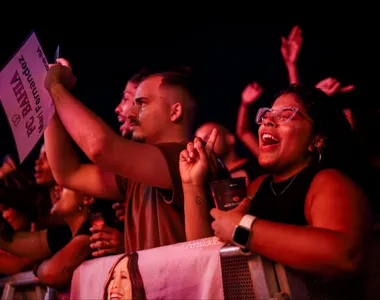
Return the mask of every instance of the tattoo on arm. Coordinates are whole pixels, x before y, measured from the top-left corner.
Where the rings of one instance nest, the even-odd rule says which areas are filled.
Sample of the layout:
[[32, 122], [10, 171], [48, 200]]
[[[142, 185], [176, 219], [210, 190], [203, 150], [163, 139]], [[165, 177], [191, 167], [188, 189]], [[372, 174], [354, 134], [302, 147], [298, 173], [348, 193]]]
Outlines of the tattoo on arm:
[[203, 202], [202, 198], [198, 196], [196, 198], [196, 203], [197, 205], [201, 205]]

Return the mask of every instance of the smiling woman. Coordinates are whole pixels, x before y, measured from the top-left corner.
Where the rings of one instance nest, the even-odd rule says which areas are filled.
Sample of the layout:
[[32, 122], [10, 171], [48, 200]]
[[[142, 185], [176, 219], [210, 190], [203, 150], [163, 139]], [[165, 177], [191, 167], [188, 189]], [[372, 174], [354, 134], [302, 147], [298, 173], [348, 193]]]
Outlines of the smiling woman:
[[[328, 299], [359, 299], [361, 291], [359, 272], [363, 260], [369, 232], [371, 218], [365, 193], [353, 179], [365, 175], [354, 168], [353, 161], [360, 158], [353, 150], [355, 145], [350, 127], [341, 110], [332, 103], [322, 91], [293, 84], [289, 89], [278, 96], [271, 107], [260, 110], [256, 119], [259, 124], [259, 164], [268, 170], [269, 174], [257, 178], [248, 187], [248, 197], [235, 208], [227, 212], [212, 208], [210, 215], [214, 218], [211, 226], [216, 236], [226, 242], [230, 242], [249, 251], [257, 253], [286, 266], [288, 271], [305, 282], [313, 296], [317, 294]], [[209, 165], [207, 154], [200, 155], [193, 165]], [[199, 182], [192, 187], [194, 195], [204, 193]], [[193, 200], [188, 192], [185, 196], [185, 203]], [[198, 215], [207, 216], [204, 212], [199, 211]], [[201, 226], [199, 221], [192, 226]]]
[[146, 295], [143, 280], [139, 270], [138, 261], [138, 252], [133, 252], [122, 255], [114, 264], [111, 268], [107, 279], [105, 285], [103, 300], [135, 299], [142, 300], [146, 300]]
[[[273, 104], [272, 108], [263, 108], [258, 111], [255, 122], [260, 125], [259, 132], [260, 159], [262, 164], [276, 174], [281, 173], [284, 167], [291, 173], [297, 173], [297, 169], [293, 171], [286, 167], [289, 163], [298, 169], [308, 165], [311, 161], [318, 162], [323, 167], [336, 168], [355, 178], [356, 168], [352, 165], [352, 160], [359, 160], [359, 152], [355, 142], [353, 133], [340, 108], [332, 103], [330, 98], [318, 89], [310, 89], [297, 85], [291, 85], [289, 89], [279, 94]], [[271, 162], [266, 160], [272, 158]]]

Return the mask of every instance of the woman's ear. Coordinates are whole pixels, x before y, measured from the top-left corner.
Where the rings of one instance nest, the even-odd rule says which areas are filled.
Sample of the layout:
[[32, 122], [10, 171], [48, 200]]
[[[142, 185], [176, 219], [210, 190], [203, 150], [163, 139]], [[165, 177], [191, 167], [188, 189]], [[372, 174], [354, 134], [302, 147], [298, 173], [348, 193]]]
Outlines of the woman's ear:
[[316, 151], [320, 153], [323, 147], [325, 142], [325, 138], [321, 135], [319, 134], [315, 136], [312, 142], [309, 146], [308, 150], [311, 152], [315, 152]]

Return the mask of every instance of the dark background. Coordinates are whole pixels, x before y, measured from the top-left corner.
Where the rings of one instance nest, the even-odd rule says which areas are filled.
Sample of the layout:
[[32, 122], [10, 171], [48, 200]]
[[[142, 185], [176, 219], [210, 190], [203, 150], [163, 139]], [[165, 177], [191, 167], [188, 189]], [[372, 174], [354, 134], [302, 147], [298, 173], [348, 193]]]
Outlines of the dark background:
[[[47, 58], [52, 60], [56, 46], [60, 44], [62, 56], [70, 61], [78, 80], [75, 93], [82, 101], [98, 114], [116, 131], [118, 127], [114, 110], [120, 99], [125, 84], [129, 77], [144, 66], [158, 68], [177, 65], [186, 65], [192, 67], [199, 80], [201, 89], [200, 112], [197, 122], [198, 125], [207, 120], [213, 120], [224, 124], [234, 131], [241, 92], [248, 82], [257, 81], [263, 86], [265, 91], [257, 106], [266, 104], [273, 99], [274, 94], [288, 84], [287, 74], [280, 52], [280, 35], [287, 36], [295, 22], [281, 24], [199, 24], [195, 25], [183, 24], [170, 25], [158, 24], [144, 28], [140, 26], [131, 31], [129, 26], [101, 27], [83, 26], [79, 29], [56, 29], [40, 27], [1, 28], [2, 42], [0, 56], [0, 64], [2, 68], [32, 30], [36, 32]], [[352, 106], [364, 120], [368, 111], [373, 112], [379, 110], [379, 101], [377, 92], [378, 54], [376, 27], [370, 24], [347, 22], [337, 22], [333, 24], [316, 24], [298, 23], [303, 31], [303, 44], [299, 58], [299, 68], [302, 80], [306, 84], [314, 84], [325, 77], [334, 76], [344, 84], [356, 84], [355, 93], [336, 99], [345, 106]], [[10, 152], [16, 157], [14, 143], [2, 110], [0, 116], [0, 157]], [[24, 164], [33, 164], [39, 149], [36, 147]]]

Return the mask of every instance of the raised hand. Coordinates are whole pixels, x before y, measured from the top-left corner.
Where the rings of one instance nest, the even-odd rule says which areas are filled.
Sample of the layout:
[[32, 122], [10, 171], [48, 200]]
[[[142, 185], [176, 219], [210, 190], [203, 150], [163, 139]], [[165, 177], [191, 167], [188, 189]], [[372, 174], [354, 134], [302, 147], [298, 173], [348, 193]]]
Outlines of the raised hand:
[[243, 91], [241, 96], [242, 98], [242, 104], [247, 105], [249, 105], [253, 103], [259, 98], [263, 91], [263, 89], [257, 82], [253, 82], [253, 83], [248, 84]]
[[292, 28], [287, 40], [285, 37], [281, 37], [281, 53], [283, 58], [286, 65], [292, 65], [296, 63], [298, 56], [302, 43], [302, 31], [297, 25]]
[[196, 137], [193, 142], [188, 143], [187, 149], [182, 151], [180, 155], [180, 173], [183, 184], [190, 184], [196, 186], [204, 186], [208, 175], [211, 173], [212, 175], [217, 169], [217, 162], [215, 154], [213, 153], [213, 149], [218, 133], [216, 129], [213, 129], [207, 142], [205, 147], [201, 138]]
[[56, 61], [57, 63], [62, 65], [70, 69], [71, 70], [72, 70], [71, 63], [67, 60], [63, 58], [57, 58]]
[[320, 89], [328, 95], [330, 96], [334, 95], [338, 93], [343, 93], [351, 91], [354, 89], [354, 85], [349, 85], [342, 87], [340, 82], [337, 79], [330, 77], [324, 79], [317, 83], [315, 87]]
[[6, 175], [16, 170], [17, 167], [16, 166], [13, 160], [10, 155], [7, 155], [4, 159], [3, 163], [0, 167], [0, 178], [4, 177]]
[[49, 66], [49, 70], [46, 75], [44, 84], [46, 89], [49, 91], [54, 84], [61, 84], [67, 88], [67, 89], [71, 89], [73, 85], [74, 85], [76, 81], [76, 77], [75, 76], [72, 72], [70, 63], [66, 60], [62, 58], [56, 59], [57, 63], [58, 64], [50, 64]]

